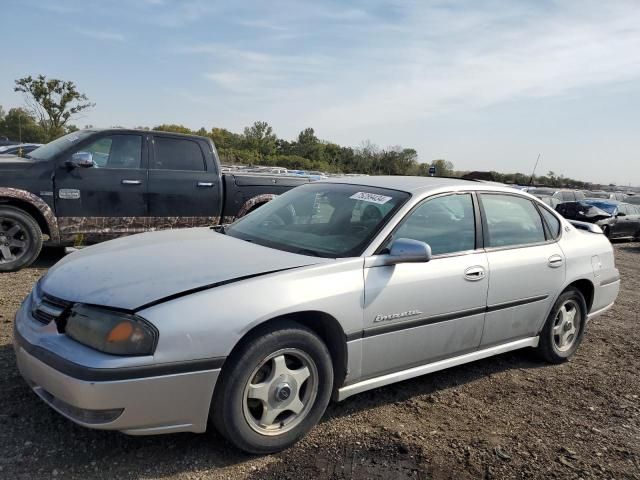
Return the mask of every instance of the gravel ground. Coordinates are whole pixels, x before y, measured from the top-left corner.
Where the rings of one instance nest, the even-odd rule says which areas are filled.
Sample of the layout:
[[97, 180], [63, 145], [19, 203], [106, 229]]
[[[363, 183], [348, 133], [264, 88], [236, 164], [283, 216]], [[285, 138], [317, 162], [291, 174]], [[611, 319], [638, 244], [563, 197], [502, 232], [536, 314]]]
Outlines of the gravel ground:
[[257, 457], [240, 454], [213, 431], [202, 435], [180, 434], [156, 437], [129, 437], [119, 433], [94, 431], [78, 427], [51, 410], [30, 391], [17, 372], [11, 342], [12, 321], [17, 308], [34, 283], [60, 256], [46, 251], [35, 267], [0, 277], [0, 478], [155, 478], [178, 479], [213, 478], [351, 478], [358, 479], [437, 478], [463, 479], [478, 478], [640, 478], [640, 331], [637, 326], [640, 307], [640, 243], [628, 243], [616, 245], [617, 263], [623, 277], [621, 294], [614, 309], [588, 325], [586, 338], [577, 355], [568, 363], [556, 367], [540, 363], [526, 351], [515, 352], [368, 392], [331, 406], [322, 421], [302, 442], [285, 452], [273, 456]]

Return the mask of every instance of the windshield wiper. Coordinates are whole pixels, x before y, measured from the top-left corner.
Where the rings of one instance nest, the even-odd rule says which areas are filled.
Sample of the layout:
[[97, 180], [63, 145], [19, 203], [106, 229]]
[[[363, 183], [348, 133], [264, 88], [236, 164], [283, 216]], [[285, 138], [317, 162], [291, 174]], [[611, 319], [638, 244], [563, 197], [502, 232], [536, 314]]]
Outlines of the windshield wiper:
[[319, 257], [323, 257], [323, 256], [320, 252], [310, 249], [306, 248], [302, 248], [297, 250], [293, 253], [304, 255], [307, 255]]
[[226, 230], [224, 225], [215, 225], [210, 227], [210, 229], [211, 229], [217, 232], [217, 233], [226, 234]]

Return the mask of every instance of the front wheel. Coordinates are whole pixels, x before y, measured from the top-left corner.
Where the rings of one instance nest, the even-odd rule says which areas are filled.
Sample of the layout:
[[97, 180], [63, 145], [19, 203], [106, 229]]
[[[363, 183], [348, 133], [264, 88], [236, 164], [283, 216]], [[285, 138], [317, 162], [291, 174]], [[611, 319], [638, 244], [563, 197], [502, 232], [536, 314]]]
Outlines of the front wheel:
[[574, 288], [569, 288], [562, 293], [556, 302], [550, 314], [540, 335], [540, 340], [537, 351], [542, 358], [551, 363], [562, 363], [568, 360], [575, 352], [582, 341], [587, 315], [587, 307], [584, 297], [580, 291]]
[[333, 383], [333, 371], [331, 357], [325, 344], [314, 332], [294, 322], [282, 322], [244, 342], [227, 360], [214, 394], [210, 416], [219, 432], [239, 448], [250, 453], [265, 454], [283, 450], [301, 439], [321, 418], [330, 399]]
[[16, 271], [31, 264], [38, 256], [42, 248], [43, 241], [42, 233], [38, 224], [31, 216], [19, 209], [9, 206], [0, 206], [0, 272], [5, 272]]

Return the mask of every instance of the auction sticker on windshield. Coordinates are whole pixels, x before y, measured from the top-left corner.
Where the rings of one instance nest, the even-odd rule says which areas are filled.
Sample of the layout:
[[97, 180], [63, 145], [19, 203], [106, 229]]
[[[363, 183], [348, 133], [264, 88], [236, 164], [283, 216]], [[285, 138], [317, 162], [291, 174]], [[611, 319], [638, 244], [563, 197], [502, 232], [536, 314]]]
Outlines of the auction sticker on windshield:
[[379, 204], [381, 205], [386, 203], [393, 198], [392, 197], [376, 194], [364, 192], [358, 192], [351, 196], [350, 199], [359, 200]]

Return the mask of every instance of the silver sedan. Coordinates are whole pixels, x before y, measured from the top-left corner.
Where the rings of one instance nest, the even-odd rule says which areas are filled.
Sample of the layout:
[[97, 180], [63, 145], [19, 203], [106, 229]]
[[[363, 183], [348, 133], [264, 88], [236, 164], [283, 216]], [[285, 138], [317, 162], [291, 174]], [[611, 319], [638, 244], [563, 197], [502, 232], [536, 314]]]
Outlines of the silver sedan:
[[38, 282], [16, 315], [14, 345], [20, 371], [35, 393], [60, 414], [81, 425], [139, 435], [186, 431], [203, 432], [210, 423], [239, 448], [256, 453], [274, 452], [294, 444], [318, 422], [331, 399], [343, 400], [359, 392], [516, 349], [533, 348], [547, 362], [560, 363], [571, 357], [581, 343], [587, 322], [611, 307], [619, 291], [619, 277], [610, 243], [596, 226], [566, 221], [533, 196], [504, 187], [447, 179], [408, 177], [353, 177], [313, 183], [292, 190], [224, 229], [192, 229], [141, 234], [95, 245], [65, 257]]

